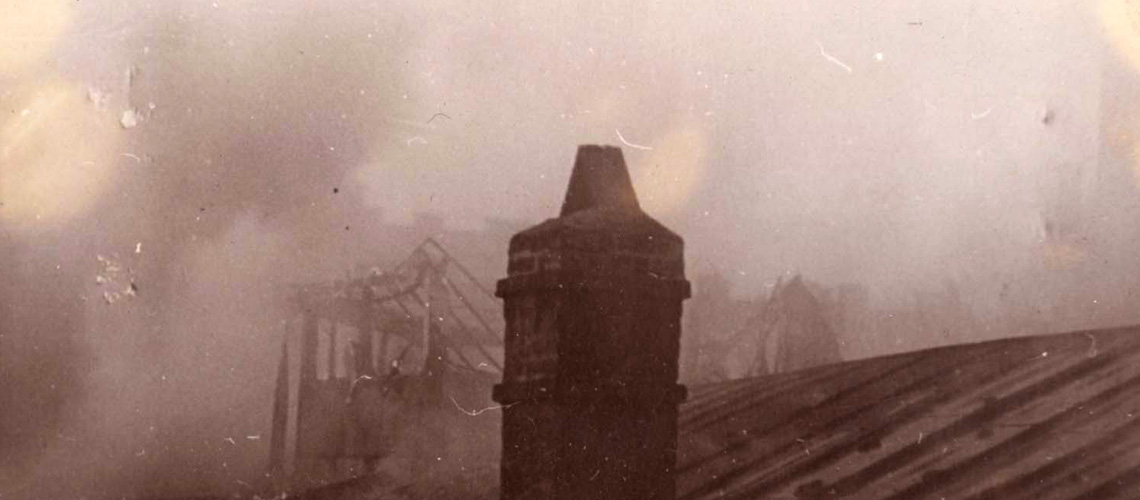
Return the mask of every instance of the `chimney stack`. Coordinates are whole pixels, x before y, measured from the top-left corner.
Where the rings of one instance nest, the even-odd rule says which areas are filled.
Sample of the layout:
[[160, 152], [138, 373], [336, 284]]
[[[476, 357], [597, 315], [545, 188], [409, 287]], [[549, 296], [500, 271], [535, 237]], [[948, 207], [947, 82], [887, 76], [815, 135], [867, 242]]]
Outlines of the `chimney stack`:
[[678, 407], [687, 393], [677, 382], [682, 301], [690, 296], [690, 286], [684, 275], [683, 240], [641, 211], [619, 147], [580, 145], [560, 216], [516, 234], [510, 241], [508, 276], [497, 284], [496, 295], [504, 299], [506, 329], [504, 381], [494, 388], [494, 399], [504, 406], [501, 497], [506, 500], [529, 498], [582, 499], [674, 499]]

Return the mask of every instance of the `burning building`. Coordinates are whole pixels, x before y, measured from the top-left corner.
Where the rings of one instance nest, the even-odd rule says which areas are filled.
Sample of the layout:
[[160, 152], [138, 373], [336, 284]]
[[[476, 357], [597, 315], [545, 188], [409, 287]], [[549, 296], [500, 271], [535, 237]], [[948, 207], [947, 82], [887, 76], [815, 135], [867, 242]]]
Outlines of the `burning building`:
[[[500, 498], [644, 498], [693, 500], [710, 498], [879, 499], [1128, 499], [1140, 493], [1140, 400], [1135, 389], [1140, 379], [1140, 327], [1105, 329], [958, 345], [856, 361], [789, 367], [786, 372], [695, 386], [691, 392], [676, 383], [680, 341], [681, 305], [689, 290], [682, 264], [682, 240], [641, 212], [617, 149], [587, 146], [580, 149], [561, 216], [519, 233], [512, 239], [507, 279], [500, 280], [496, 293], [503, 298], [506, 327], [503, 379], [493, 392], [503, 411]], [[374, 475], [311, 491], [302, 498], [448, 498], [438, 487], [414, 490]], [[495, 498], [493, 476], [464, 477], [465, 498]], [[793, 280], [781, 294], [784, 311], [794, 311], [808, 303]]]
[[365, 275], [332, 283], [299, 286], [292, 292], [298, 316], [289, 322], [278, 374], [272, 433], [271, 466], [279, 479], [279, 488], [298, 490], [382, 472], [399, 481], [431, 482], [443, 469], [476, 468], [484, 452], [493, 453], [496, 421], [475, 411], [489, 406], [488, 394], [495, 375], [502, 371], [502, 339], [475, 303], [482, 287], [436, 240], [428, 239], [398, 266], [387, 272], [369, 271]]

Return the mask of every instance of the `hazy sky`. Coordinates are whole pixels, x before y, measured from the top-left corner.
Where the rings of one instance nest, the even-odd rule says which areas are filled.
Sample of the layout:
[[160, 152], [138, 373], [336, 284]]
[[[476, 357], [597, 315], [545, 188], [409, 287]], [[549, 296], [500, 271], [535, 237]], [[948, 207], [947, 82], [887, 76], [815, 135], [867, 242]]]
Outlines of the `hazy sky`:
[[[274, 290], [334, 257], [305, 254], [305, 238], [353, 238], [342, 222], [378, 206], [389, 221], [408, 222], [416, 212], [436, 211], [457, 227], [478, 227], [487, 216], [535, 223], [558, 212], [578, 143], [621, 144], [644, 209], [686, 237], [691, 278], [714, 270], [730, 276], [741, 294], [754, 294], [781, 274], [797, 270], [822, 283], [862, 282], [880, 303], [903, 301], [914, 291], [956, 282], [981, 317], [996, 317], [1011, 311], [1057, 318], [1057, 329], [1135, 321], [1140, 170], [1135, 167], [1140, 36], [1131, 23], [1139, 14], [1123, 0], [901, 1], [628, 2], [302, 1], [0, 0], [0, 219], [4, 248], [15, 249], [6, 272], [4, 327], [28, 333], [0, 339], [0, 348], [32, 360], [17, 368], [79, 373], [86, 401], [75, 435], [99, 435], [110, 456], [132, 458], [152, 447], [209, 432], [199, 453], [185, 447], [161, 460], [177, 464], [206, 453], [197, 474], [222, 479], [218, 432], [257, 432], [268, 411], [280, 312], [272, 309]], [[83, 350], [82, 367], [37, 365], [33, 353], [50, 344]], [[117, 294], [133, 279], [143, 287], [138, 299], [104, 308], [97, 276], [114, 281]], [[61, 440], [51, 440], [53, 470], [93, 470]], [[73, 311], [79, 332], [69, 336], [42, 325], [55, 310]], [[55, 287], [31, 296], [21, 289], [47, 280]], [[1081, 313], [1049, 316], [1058, 303]]]
[[[314, 160], [285, 173], [322, 169], [336, 174], [301, 177], [343, 183], [366, 204], [382, 207], [391, 220], [406, 221], [418, 210], [444, 213], [453, 225], [478, 225], [485, 216], [537, 220], [556, 213], [577, 143], [630, 143], [625, 152], [645, 208], [688, 236], [695, 270], [719, 269], [757, 283], [794, 268], [830, 281], [858, 280], [903, 286], [1000, 262], [1002, 266], [1040, 248], [1043, 208], [1069, 170], [1095, 170], [1100, 143], [1103, 67], [1118, 64], [1095, 5], [1085, 1], [1018, 1], [997, 3], [916, 1], [842, 2], [726, 2], [714, 7], [618, 2], [583, 6], [469, 2], [343, 3], [319, 8], [304, 2], [104, 2], [63, 6], [57, 43], [46, 57], [64, 85], [88, 86], [108, 96], [112, 118], [133, 107], [151, 119], [137, 129], [169, 127], [164, 131], [115, 130], [110, 138], [169, 164], [171, 141], [213, 163], [210, 167], [221, 179], [243, 178], [247, 170], [278, 176], [256, 150], [298, 149], [288, 155]], [[234, 197], [273, 201], [287, 196], [236, 189]], [[252, 185], [299, 189], [286, 180], [248, 182]], [[106, 181], [96, 199], [112, 196], [116, 182]], [[131, 95], [123, 102], [126, 71], [133, 71]], [[224, 151], [213, 133], [239, 142]], [[48, 7], [34, 7], [28, 14], [49, 20]], [[40, 69], [30, 81], [57, 76]], [[1061, 185], [1061, 197], [1077, 187]]]

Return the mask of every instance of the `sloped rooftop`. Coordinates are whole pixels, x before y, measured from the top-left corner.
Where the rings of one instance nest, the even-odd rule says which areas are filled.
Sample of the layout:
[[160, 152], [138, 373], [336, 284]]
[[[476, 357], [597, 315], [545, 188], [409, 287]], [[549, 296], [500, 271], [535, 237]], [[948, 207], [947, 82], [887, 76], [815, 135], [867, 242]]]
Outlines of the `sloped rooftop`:
[[678, 498], [853, 499], [1140, 499], [1140, 327], [1011, 339], [949, 347], [832, 365], [791, 373], [693, 388], [680, 416]]
[[[687, 500], [719, 498], [806, 499], [896, 499], [1091, 500], [1140, 498], [1140, 326], [983, 342], [835, 364], [789, 373], [693, 387], [681, 411], [679, 426], [678, 498]], [[299, 498], [498, 498], [496, 469], [488, 469], [447, 484], [434, 484], [429, 492], [378, 478], [364, 478], [310, 492]]]

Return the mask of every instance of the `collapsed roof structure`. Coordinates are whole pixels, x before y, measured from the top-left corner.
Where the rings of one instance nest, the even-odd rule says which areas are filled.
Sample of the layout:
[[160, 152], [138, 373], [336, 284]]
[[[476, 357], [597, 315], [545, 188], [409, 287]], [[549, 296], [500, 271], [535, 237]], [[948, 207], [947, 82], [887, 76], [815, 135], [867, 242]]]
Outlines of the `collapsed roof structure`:
[[[421, 480], [431, 476], [433, 470], [446, 466], [464, 467], [465, 455], [447, 452], [452, 431], [486, 437], [484, 445], [493, 453], [497, 422], [489, 416], [480, 418], [469, 410], [490, 406], [489, 388], [502, 370], [501, 319], [494, 315], [497, 303], [470, 272], [431, 237], [414, 249], [400, 264], [385, 272], [373, 269], [365, 275], [329, 283], [301, 285], [292, 290], [297, 315], [289, 321], [280, 364], [275, 401], [270, 462], [282, 489], [302, 489], [375, 472], [382, 461], [393, 458], [406, 461], [400, 474]], [[480, 444], [465, 438], [462, 452], [481, 451]]]
[[742, 333], [756, 335], [757, 351], [751, 374], [758, 375], [786, 372], [841, 361], [837, 334], [827, 320], [821, 303], [809, 289], [800, 275], [796, 275], [789, 282], [779, 281], [759, 312], [746, 326]]
[[769, 294], [752, 303], [732, 300], [720, 278], [706, 279], [698, 283], [698, 291], [687, 311], [683, 358], [687, 383], [711, 383], [746, 377], [787, 372], [841, 361], [839, 325], [833, 324], [841, 310], [833, 304], [825, 303], [826, 293], [821, 297], [818, 289], [797, 274], [788, 280], [779, 279]]
[[[618, 223], [640, 217], [629, 197], [603, 190], [577, 189], [574, 175], [563, 216], [528, 230], [512, 243], [510, 276], [499, 285], [514, 301], [514, 359], [505, 359], [512, 376], [496, 389], [510, 420], [504, 474], [512, 483], [501, 495], [512, 498], [546, 498], [546, 494], [647, 490], [638, 480], [667, 485], [651, 492], [653, 498], [703, 499], [742, 498], [890, 500], [999, 499], [1068, 500], [1135, 499], [1140, 491], [1140, 327], [1096, 330], [959, 345], [841, 363], [813, 296], [800, 278], [781, 285], [759, 317], [758, 330], [766, 340], [777, 334], [782, 346], [766, 352], [762, 375], [693, 387], [684, 403], [685, 387], [675, 385], [678, 311], [688, 286], [668, 288], [684, 281], [680, 239], [662, 231], [632, 231]], [[446, 483], [371, 475], [312, 490], [299, 498], [350, 499], [381, 498], [499, 498], [494, 474], [479, 474]], [[606, 174], [618, 177], [619, 152], [587, 148], [605, 159]], [[607, 210], [574, 215], [579, 208], [571, 194], [589, 192], [582, 205], [603, 204]], [[628, 277], [656, 274], [661, 283], [628, 285]], [[676, 458], [672, 468], [643, 467], [658, 462], [664, 451]], [[585, 484], [604, 472], [607, 477], [600, 486]], [[495, 460], [493, 453], [483, 456], [483, 465]], [[654, 405], [638, 404], [648, 394]], [[580, 475], [596, 466], [594, 476]]]

